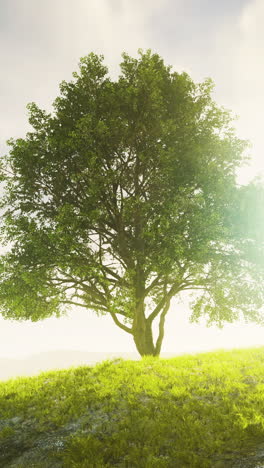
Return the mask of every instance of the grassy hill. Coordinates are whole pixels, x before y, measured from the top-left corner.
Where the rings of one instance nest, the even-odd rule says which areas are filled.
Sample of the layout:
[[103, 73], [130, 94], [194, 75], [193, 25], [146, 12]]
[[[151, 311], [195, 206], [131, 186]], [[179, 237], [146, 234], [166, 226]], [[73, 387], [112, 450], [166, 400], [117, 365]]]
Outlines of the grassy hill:
[[238, 467], [243, 468], [264, 466], [264, 347], [245, 350], [223, 351], [183, 356], [167, 359], [145, 358], [140, 361], [132, 361], [119, 359], [105, 361], [92, 367], [85, 366], [43, 373], [36, 377], [19, 378], [0, 383], [0, 467], [41, 468], [99, 468], [108, 467], [135, 468]]

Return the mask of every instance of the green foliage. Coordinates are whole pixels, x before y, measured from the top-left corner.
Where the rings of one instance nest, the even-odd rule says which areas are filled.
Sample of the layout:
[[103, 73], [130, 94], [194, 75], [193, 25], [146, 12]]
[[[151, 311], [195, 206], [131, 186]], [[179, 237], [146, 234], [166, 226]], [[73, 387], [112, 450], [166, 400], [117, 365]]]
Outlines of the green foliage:
[[[164, 321], [172, 297], [185, 290], [196, 290], [197, 294], [193, 307], [193, 321], [205, 315], [210, 323], [221, 324], [235, 320], [243, 313], [247, 320], [262, 321], [264, 262], [255, 262], [256, 256], [247, 254], [250, 246], [262, 248], [253, 226], [251, 231], [238, 214], [245, 220], [252, 205], [250, 188], [240, 189], [236, 183], [236, 169], [244, 162], [247, 143], [235, 136], [230, 113], [216, 105], [211, 96], [213, 85], [210, 79], [196, 85], [187, 74], [174, 72], [158, 54], [140, 50], [138, 59], [124, 54], [120, 65], [121, 73], [116, 82], [110, 79], [102, 57], [92, 53], [80, 61], [79, 72], [74, 72], [72, 81], [60, 83], [60, 96], [53, 102], [53, 112], [48, 114], [34, 103], [28, 105], [29, 119], [32, 129], [24, 139], [10, 140], [10, 152], [1, 162], [1, 178], [6, 190], [1, 204], [3, 209], [1, 239], [11, 250], [1, 258], [0, 309], [5, 318], [38, 320], [55, 314], [60, 315], [66, 306], [77, 305], [94, 310], [98, 315], [111, 314], [115, 324], [132, 335], [140, 354], [159, 354], [164, 331]], [[160, 316], [159, 336], [155, 345], [151, 331], [152, 321]], [[245, 201], [243, 210], [240, 201], [242, 196]]]
[[[138, 362], [132, 361], [106, 361], [93, 367], [82, 367], [42, 374], [37, 377], [16, 379], [0, 383], [0, 424], [6, 424], [1, 433], [7, 437], [0, 437], [0, 462], [4, 466], [8, 453], [1, 450], [2, 444], [13, 444], [27, 428], [28, 446], [41, 446], [41, 442], [48, 434], [54, 445], [44, 452], [48, 463], [50, 456], [65, 468], [105, 467], [162, 467], [167, 468], [182, 467], [203, 468], [216, 466], [220, 460], [227, 467], [233, 461], [256, 451], [264, 435], [264, 348], [246, 350], [222, 351], [164, 359], [147, 357]], [[20, 422], [11, 426], [12, 418], [19, 418]], [[56, 449], [56, 443], [59, 439], [62, 449]]]
[[4, 427], [4, 428], [0, 430], [0, 441], [2, 438], [2, 440], [6, 438], [8, 438], [14, 435], [14, 431], [15, 432], [13, 428], [8, 426]]

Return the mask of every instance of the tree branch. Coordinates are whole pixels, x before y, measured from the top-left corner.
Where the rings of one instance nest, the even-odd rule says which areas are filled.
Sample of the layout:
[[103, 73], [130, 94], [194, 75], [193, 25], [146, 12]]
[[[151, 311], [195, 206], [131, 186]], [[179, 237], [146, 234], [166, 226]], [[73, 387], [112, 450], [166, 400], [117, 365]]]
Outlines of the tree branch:
[[117, 326], [125, 331], [130, 334], [132, 334], [132, 329], [128, 327], [121, 322], [120, 322], [116, 316], [116, 315], [113, 311], [109, 310], [110, 314], [114, 321]]
[[61, 300], [60, 303], [62, 304], [66, 304], [78, 306], [84, 308], [88, 309], [87, 308], [87, 305], [79, 303], [74, 301], [68, 300]]
[[146, 289], [145, 287], [145, 295], [147, 296], [152, 289], [156, 286], [157, 286], [160, 278], [159, 274], [151, 283]]
[[160, 316], [159, 327], [159, 334], [156, 342], [155, 349], [155, 355], [158, 356], [159, 356], [163, 339], [164, 337], [164, 330], [165, 318], [170, 306], [170, 299], [169, 299], [164, 308]]
[[148, 322], [152, 323], [155, 318], [160, 312], [166, 304], [168, 300], [170, 300], [175, 294], [181, 290], [181, 288], [178, 283], [177, 283], [173, 285], [168, 293], [164, 295], [160, 302], [155, 308], [152, 313], [151, 313], [147, 319]]

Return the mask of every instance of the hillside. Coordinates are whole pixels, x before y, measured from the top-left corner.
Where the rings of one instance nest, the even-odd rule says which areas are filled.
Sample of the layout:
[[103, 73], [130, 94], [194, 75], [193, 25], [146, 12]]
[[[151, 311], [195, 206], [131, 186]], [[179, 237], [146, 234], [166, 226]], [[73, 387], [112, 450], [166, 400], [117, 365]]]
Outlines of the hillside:
[[[19, 358], [1, 357], [0, 355], [0, 381], [8, 380], [8, 379], [25, 376], [31, 376], [39, 374], [42, 372], [53, 370], [64, 369], [74, 366], [80, 366], [87, 365], [91, 366], [96, 364], [105, 360], [111, 360], [117, 358], [121, 358], [127, 360], [140, 360], [140, 355], [136, 352], [113, 351], [111, 352], [95, 352], [61, 349], [42, 352]], [[165, 358], [175, 357], [175, 353], [164, 352], [160, 355]]]
[[109, 467], [130, 468], [204, 468], [208, 467], [221, 468], [229, 467], [246, 468], [264, 466], [264, 347], [255, 349], [213, 352], [167, 359], [144, 358], [140, 362], [118, 359], [105, 361], [95, 366], [87, 366], [43, 373], [37, 377], [19, 378], [0, 383], [0, 468], [18, 467], [23, 468], [105, 468]]

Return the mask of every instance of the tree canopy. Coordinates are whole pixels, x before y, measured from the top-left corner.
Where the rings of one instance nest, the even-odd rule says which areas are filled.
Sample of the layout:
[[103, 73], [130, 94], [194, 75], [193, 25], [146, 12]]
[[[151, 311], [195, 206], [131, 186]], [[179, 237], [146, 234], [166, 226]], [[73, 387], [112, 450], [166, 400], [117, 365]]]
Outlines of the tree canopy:
[[[110, 78], [102, 57], [92, 53], [80, 60], [79, 71], [74, 73], [72, 81], [60, 83], [60, 96], [55, 99], [51, 114], [42, 110], [34, 103], [28, 105], [29, 119], [32, 129], [25, 138], [11, 139], [9, 154], [3, 157], [1, 171], [4, 188], [1, 239], [8, 247], [1, 259], [0, 300], [1, 313], [5, 318], [41, 320], [54, 314], [58, 316], [69, 306], [77, 305], [94, 311], [99, 315], [110, 314], [116, 325], [131, 335], [140, 354], [159, 355], [164, 334], [164, 324], [172, 297], [190, 289], [196, 293], [191, 306], [193, 321], [205, 315], [210, 323], [222, 324], [236, 320], [242, 315], [248, 320], [262, 322], [262, 307], [264, 296], [262, 277], [262, 265], [251, 252], [262, 245], [250, 223], [246, 222], [254, 188], [239, 187], [236, 181], [236, 170], [244, 162], [247, 143], [235, 135], [231, 114], [216, 104], [212, 98], [213, 82], [209, 79], [196, 85], [187, 74], [174, 72], [156, 53], [139, 51], [138, 59], [122, 54], [121, 73], [116, 82]], [[154, 340], [152, 327], [155, 320], [159, 322], [158, 337]]]

